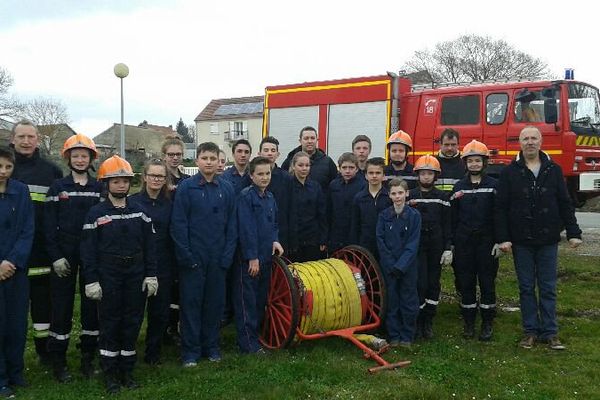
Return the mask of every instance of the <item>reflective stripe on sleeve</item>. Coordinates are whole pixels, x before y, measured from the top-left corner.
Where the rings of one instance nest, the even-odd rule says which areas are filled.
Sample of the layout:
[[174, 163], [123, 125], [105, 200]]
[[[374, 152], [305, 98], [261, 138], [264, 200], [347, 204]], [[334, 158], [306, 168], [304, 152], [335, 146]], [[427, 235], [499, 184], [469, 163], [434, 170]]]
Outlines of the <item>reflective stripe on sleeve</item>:
[[439, 303], [440, 302], [435, 300], [429, 299], [425, 299], [425, 303], [428, 304], [437, 306]]
[[496, 308], [496, 304], [495, 303], [493, 304], [480, 304], [480, 308], [483, 309], [491, 309]]
[[83, 335], [92, 336], [99, 336], [99, 331], [97, 330], [82, 330], [81, 333], [82, 337]]
[[134, 350], [129, 351], [127, 350], [121, 350], [120, 352], [121, 356], [132, 356], [136, 355], [136, 351]]
[[103, 349], [100, 349], [100, 354], [101, 356], [110, 357], [117, 357], [119, 356], [119, 352], [117, 351], [111, 351]]
[[417, 203], [436, 203], [440, 204], [444, 206], [450, 207], [450, 203], [451, 202], [440, 199], [425, 199], [420, 198], [416, 199], [408, 199], [411, 201]]
[[63, 335], [55, 333], [56, 332], [49, 331], [48, 334], [49, 336], [61, 341], [67, 340], [70, 338], [70, 334], [65, 334]]
[[477, 308], [477, 304], [476, 303], [472, 304], [464, 304], [462, 303], [460, 304], [461, 308], [470, 309], [475, 309]]
[[28, 270], [28, 276], [35, 276], [46, 275], [50, 273], [51, 272], [51, 268], [49, 267], [30, 267]]

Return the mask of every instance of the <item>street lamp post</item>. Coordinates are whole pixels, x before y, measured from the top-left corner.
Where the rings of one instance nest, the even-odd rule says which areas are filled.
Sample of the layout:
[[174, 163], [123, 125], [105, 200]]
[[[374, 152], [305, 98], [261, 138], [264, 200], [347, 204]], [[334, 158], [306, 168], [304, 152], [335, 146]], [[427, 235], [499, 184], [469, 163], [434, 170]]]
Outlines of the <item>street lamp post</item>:
[[124, 116], [124, 111], [123, 88], [123, 78], [127, 77], [129, 73], [129, 69], [127, 65], [123, 63], [119, 63], [114, 66], [114, 74], [120, 79], [121, 91], [121, 119], [120, 142], [120, 151], [122, 159], [126, 159], [125, 146]]

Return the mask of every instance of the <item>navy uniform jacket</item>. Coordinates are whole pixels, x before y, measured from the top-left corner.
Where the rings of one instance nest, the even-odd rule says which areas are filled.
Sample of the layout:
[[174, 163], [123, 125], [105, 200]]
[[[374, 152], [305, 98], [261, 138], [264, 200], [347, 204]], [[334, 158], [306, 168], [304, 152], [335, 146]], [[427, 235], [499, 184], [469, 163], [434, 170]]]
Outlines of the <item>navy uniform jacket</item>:
[[521, 153], [510, 165], [503, 169], [500, 175], [496, 205], [497, 238], [499, 243], [509, 241], [523, 245], [547, 245], [559, 242], [561, 229], [566, 229], [567, 238], [581, 238], [581, 231], [577, 223], [572, 203], [566, 187], [560, 166], [552, 161], [545, 153], [540, 152], [541, 164], [537, 179], [526, 166]]
[[431, 232], [435, 235], [439, 235], [443, 243], [444, 249], [451, 250], [452, 239], [451, 228], [452, 230], [451, 218], [452, 212], [448, 194], [436, 188], [429, 191], [422, 191], [419, 187], [409, 191], [408, 204], [418, 210], [421, 216], [421, 230]]
[[[320, 184], [324, 194], [328, 190], [330, 182], [338, 175], [338, 170], [336, 165], [330, 157], [326, 155], [326, 153], [317, 148], [315, 152], [310, 157], [310, 170], [309, 177]], [[291, 162], [295, 154], [301, 150], [301, 146], [298, 146], [289, 153], [281, 168], [288, 172], [291, 165]]]
[[46, 248], [52, 262], [74, 253], [78, 255], [84, 220], [91, 207], [99, 203], [103, 187], [100, 182], [88, 175], [88, 182], [83, 186], [74, 182], [73, 177], [71, 174], [54, 182], [47, 193], [44, 216], [46, 239]]
[[261, 194], [259, 190], [254, 184], [243, 189], [237, 199], [237, 211], [239, 239], [239, 249], [241, 253], [242, 259], [245, 263], [253, 259], [258, 259], [260, 265], [271, 265], [273, 242], [278, 241], [277, 213], [277, 206], [273, 195], [267, 191]]
[[240, 193], [242, 189], [243, 189], [252, 183], [250, 179], [249, 174], [247, 170], [243, 175], [240, 175], [236, 167], [232, 166], [225, 170], [221, 176], [221, 178], [227, 180], [233, 187], [235, 191], [236, 195]]
[[420, 239], [421, 223], [420, 213], [411, 207], [405, 206], [400, 214], [397, 214], [393, 206], [391, 206], [382, 211], [379, 215], [376, 228], [376, 233], [377, 243], [380, 255], [380, 264], [385, 273], [397, 276], [401, 276], [409, 271], [416, 271], [417, 267], [417, 257]]
[[374, 198], [370, 193], [367, 185], [363, 190], [356, 194], [353, 200], [353, 206], [350, 236], [350, 243], [359, 245], [366, 248], [376, 257], [378, 257], [378, 252], [375, 234], [379, 213], [392, 205], [387, 188], [383, 186]]
[[[113, 261], [109, 264], [101, 259], [108, 257], [129, 257], [140, 260], [135, 262], [135, 265], [143, 265], [143, 276], [148, 277], [157, 277], [157, 268], [155, 254], [154, 232], [151, 220], [140, 206], [132, 203], [127, 198], [127, 205], [123, 208], [114, 207], [111, 201], [107, 199], [91, 208], [87, 215], [83, 229], [83, 238], [80, 249], [83, 266], [83, 276], [85, 284], [99, 282], [101, 274], [100, 270], [107, 267], [115, 268]], [[130, 266], [122, 268], [124, 273], [128, 272], [128, 268], [134, 268]]]
[[12, 179], [8, 179], [5, 193], [0, 193], [0, 261], [6, 260], [14, 264], [16, 268], [23, 270], [27, 269], [27, 263], [31, 249], [34, 235], [34, 213], [33, 206], [30, 199], [30, 194], [26, 185], [18, 181]]
[[396, 170], [391, 164], [386, 166], [384, 169], [384, 173], [386, 181], [387, 182], [393, 178], [397, 177], [402, 179], [406, 181], [408, 185], [409, 189], [414, 189], [417, 185], [416, 181], [416, 177], [413, 171], [413, 165], [407, 162], [404, 169], [400, 170]]
[[154, 238], [156, 249], [155, 251], [157, 263], [158, 276], [168, 276], [172, 273], [172, 269], [174, 265], [174, 246], [170, 234], [170, 229], [172, 206], [171, 200], [162, 195], [155, 199], [150, 198], [146, 191], [142, 191], [128, 198], [128, 203], [137, 205], [143, 209], [146, 214], [151, 218], [155, 233]]
[[364, 189], [368, 185], [364, 177], [358, 175], [346, 182], [340, 175], [330, 183], [328, 194], [329, 239], [328, 246], [330, 250], [335, 250], [350, 244], [350, 233], [352, 214], [353, 200], [357, 193]]
[[454, 236], [459, 240], [457, 236], [476, 234], [490, 236], [494, 237], [494, 213], [496, 189], [497, 180], [485, 174], [480, 183], [476, 184], [471, 183], [469, 176], [466, 176], [456, 183], [453, 189], [451, 198], [452, 210], [452, 223]]
[[36, 149], [32, 157], [27, 157], [15, 152], [16, 162], [12, 178], [26, 184], [29, 189], [31, 200], [33, 201], [35, 213], [35, 226], [34, 243], [30, 255], [28, 266], [36, 268], [44, 268], [48, 270], [43, 273], [50, 273], [49, 269], [52, 261], [46, 251], [45, 238], [44, 212], [46, 195], [52, 183], [57, 179], [62, 178], [63, 174], [59, 167], [47, 160], [43, 159], [40, 155], [39, 149]]
[[231, 266], [236, 245], [237, 237], [237, 229], [235, 207], [235, 195], [233, 186], [225, 180], [215, 176], [212, 182], [207, 182], [200, 172], [179, 184], [173, 208], [170, 231], [175, 244], [176, 257], [180, 267], [188, 268], [197, 264], [205, 267], [214, 266], [227, 269]]
[[308, 176], [303, 186], [296, 177], [291, 177], [290, 217], [289, 220], [289, 246], [292, 251], [297, 250], [300, 246], [313, 245], [325, 245], [327, 242], [327, 230], [326, 199], [320, 185]]
[[440, 164], [441, 171], [435, 183], [436, 187], [442, 191], [451, 192], [456, 183], [465, 176], [466, 169], [460, 153], [453, 157], [446, 157], [439, 153], [436, 157]]

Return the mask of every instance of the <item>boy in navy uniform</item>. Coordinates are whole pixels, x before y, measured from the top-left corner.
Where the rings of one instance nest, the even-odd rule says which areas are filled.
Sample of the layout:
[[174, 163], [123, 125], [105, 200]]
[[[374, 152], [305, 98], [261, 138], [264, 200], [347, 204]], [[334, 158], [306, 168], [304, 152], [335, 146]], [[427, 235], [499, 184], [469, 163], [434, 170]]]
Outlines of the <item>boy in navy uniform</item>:
[[233, 295], [238, 344], [242, 353], [256, 353], [262, 351], [258, 339], [260, 326], [264, 315], [271, 275], [271, 258], [274, 253], [282, 254], [283, 250], [278, 241], [277, 214], [277, 208], [274, 197], [267, 189], [271, 179], [271, 163], [267, 158], [258, 156], [251, 161], [249, 167], [249, 173], [253, 184], [243, 189], [237, 200], [237, 209], [240, 257], [240, 263], [234, 267], [233, 280]]
[[388, 136], [387, 147], [389, 155], [390, 164], [386, 166], [384, 172], [386, 181], [388, 181], [395, 177], [399, 177], [406, 181], [410, 190], [416, 188], [416, 178], [413, 174], [413, 167], [408, 161], [408, 157], [413, 145], [412, 140], [409, 134], [401, 130], [400, 130]]
[[103, 162], [98, 171], [98, 178], [106, 182], [108, 194], [107, 199], [91, 208], [87, 216], [83, 228], [83, 239], [81, 243], [81, 253], [86, 296], [91, 299], [100, 301], [98, 306], [100, 329], [99, 345], [100, 351], [100, 363], [104, 373], [107, 392], [113, 394], [119, 391], [121, 385], [133, 389], [139, 386], [133, 378], [132, 374], [136, 359], [136, 343], [143, 319], [145, 297], [144, 290], [149, 297], [155, 295], [158, 289], [157, 272], [155, 253], [154, 231], [151, 220], [140, 206], [127, 201], [127, 197], [134, 174], [130, 164], [125, 160], [115, 155]]
[[329, 235], [328, 250], [330, 254], [341, 248], [350, 244], [350, 232], [352, 213], [353, 200], [356, 194], [365, 188], [366, 182], [363, 175], [358, 174], [359, 167], [358, 158], [353, 154], [348, 152], [341, 155], [338, 160], [338, 166], [341, 174], [329, 184], [328, 199]]
[[387, 188], [383, 186], [385, 161], [380, 157], [375, 157], [368, 160], [366, 165], [366, 178], [368, 182], [368, 186], [356, 194], [353, 200], [351, 225], [350, 234], [350, 243], [359, 245], [364, 247], [374, 255], [379, 260], [377, 244], [375, 233], [379, 213], [392, 205]]
[[27, 262], [33, 241], [34, 231], [34, 216], [29, 191], [26, 185], [10, 178], [15, 166], [15, 157], [13, 151], [0, 146], [0, 238], [0, 306], [0, 397], [9, 398], [15, 394], [10, 386], [26, 386], [23, 374], [24, 368], [24, 354], [27, 331], [27, 312], [29, 304], [29, 282], [27, 276]]
[[229, 182], [216, 175], [219, 155], [219, 147], [210, 141], [198, 145], [196, 163], [200, 170], [197, 174], [183, 181], [178, 187], [173, 209], [171, 223], [171, 235], [175, 243], [176, 255], [179, 266], [181, 315], [182, 359], [184, 367], [194, 367], [202, 356], [207, 357], [211, 361], [219, 361], [221, 357], [219, 339], [220, 320], [223, 314], [225, 290], [225, 276], [232, 263], [237, 237], [234, 188]]
[[68, 370], [66, 357], [72, 325], [74, 298], [78, 274], [81, 295], [80, 306], [81, 330], [79, 348], [81, 352], [81, 373], [88, 378], [93, 374], [94, 368], [92, 363], [97, 349], [99, 332], [97, 303], [87, 298], [83, 291], [84, 285], [82, 275], [79, 271], [81, 267], [80, 248], [82, 228], [87, 214], [91, 207], [99, 203], [103, 185], [87, 173], [97, 155], [94, 141], [81, 133], [69, 137], [64, 144], [62, 154], [71, 170], [70, 174], [52, 184], [46, 196], [45, 222], [46, 226], [46, 247], [53, 264], [53, 271], [50, 276], [51, 284], [51, 296], [53, 309], [49, 335], [48, 350], [52, 357], [54, 377], [62, 383], [72, 380]]
[[380, 256], [380, 264], [384, 273], [386, 286], [387, 305], [385, 321], [391, 347], [398, 346], [409, 347], [414, 340], [417, 316], [419, 311], [417, 288], [417, 258], [421, 228], [421, 216], [414, 208], [405, 206], [406, 197], [408, 193], [408, 186], [405, 181], [394, 177], [389, 183], [390, 197], [394, 204], [380, 213], [378, 218], [376, 235]]

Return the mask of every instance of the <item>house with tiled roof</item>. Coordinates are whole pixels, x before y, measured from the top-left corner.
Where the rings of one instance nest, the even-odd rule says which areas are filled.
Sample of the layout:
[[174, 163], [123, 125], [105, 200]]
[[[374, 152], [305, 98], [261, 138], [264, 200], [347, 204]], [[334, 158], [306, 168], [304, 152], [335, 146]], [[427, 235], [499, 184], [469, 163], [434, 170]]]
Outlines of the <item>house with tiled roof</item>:
[[197, 142], [200, 143], [210, 141], [216, 143], [221, 148], [226, 151], [228, 157], [231, 161], [231, 147], [234, 142], [239, 139], [247, 139], [251, 144], [253, 149], [253, 153], [256, 154], [262, 137], [262, 121], [264, 96], [251, 96], [245, 97], [218, 99], [211, 100], [208, 104], [198, 115], [195, 119], [197, 134]]
[[[173, 129], [171, 125], [167, 127], [149, 124], [146, 120], [136, 126], [125, 124], [125, 150], [127, 159], [138, 159], [143, 160], [153, 157], [161, 157], [161, 146], [167, 136], [174, 136], [181, 137]], [[119, 152], [120, 146], [120, 139], [121, 125], [115, 122], [113, 125], [98, 135], [93, 138], [101, 154], [101, 158], [105, 158], [110, 156]]]

